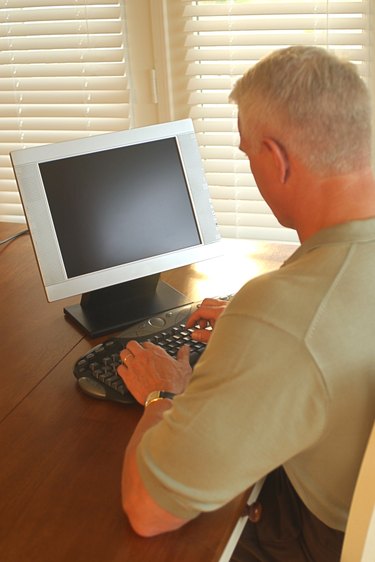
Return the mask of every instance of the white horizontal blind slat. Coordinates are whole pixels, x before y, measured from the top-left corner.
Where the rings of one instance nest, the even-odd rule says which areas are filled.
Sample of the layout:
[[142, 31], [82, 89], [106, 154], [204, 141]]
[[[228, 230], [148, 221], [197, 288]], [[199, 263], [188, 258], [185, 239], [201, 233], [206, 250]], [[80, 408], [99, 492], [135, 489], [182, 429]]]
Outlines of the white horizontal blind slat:
[[8, 0], [0, 9], [0, 220], [24, 221], [23, 213], [9, 156], [10, 151], [25, 147], [62, 141], [129, 128], [129, 88], [126, 74], [125, 23], [122, 0]]
[[316, 1], [289, 1], [199, 0], [195, 1], [181, 0], [184, 10], [184, 26], [189, 98], [189, 114], [194, 121], [211, 195], [223, 236], [261, 238], [285, 241], [297, 239], [294, 232], [280, 226], [259, 194], [249, 168], [248, 160], [238, 151], [237, 114], [236, 107], [228, 103], [228, 96], [236, 80], [251, 66], [261, 58], [275, 49], [295, 44], [321, 46], [347, 58], [357, 65], [360, 74], [365, 80], [369, 81], [369, 39], [368, 24], [369, 2], [365, 0], [351, 1], [320, 0]]
[[253, 0], [247, 1], [217, 0], [200, 0], [193, 2], [186, 0], [181, 1], [186, 5], [184, 14], [188, 17], [203, 17], [207, 16], [211, 17], [215, 15], [226, 16], [235, 15], [239, 16], [248, 15], [281, 15], [310, 14], [351, 13], [356, 14], [362, 12], [364, 2], [361, 0], [356, 0], [352, 1], [348, 0], [318, 0], [314, 1], [304, 0], [294, 0], [286, 2], [282, 0]]

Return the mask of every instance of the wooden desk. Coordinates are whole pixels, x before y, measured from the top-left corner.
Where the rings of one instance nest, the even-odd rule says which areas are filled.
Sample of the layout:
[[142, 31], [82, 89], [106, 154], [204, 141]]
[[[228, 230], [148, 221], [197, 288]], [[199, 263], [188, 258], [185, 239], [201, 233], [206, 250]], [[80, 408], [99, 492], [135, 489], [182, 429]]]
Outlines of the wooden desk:
[[[0, 385], [0, 491], [0, 560], [4, 562], [211, 562], [218, 561], [246, 501], [246, 493], [216, 512], [202, 515], [180, 530], [150, 539], [140, 538], [134, 534], [122, 512], [120, 501], [120, 475], [124, 450], [143, 409], [138, 406], [125, 407], [114, 403], [97, 401], [83, 395], [75, 384], [72, 367], [76, 359], [96, 343], [85, 339], [79, 331], [64, 319], [62, 308], [78, 299], [47, 303], [29, 238], [24, 236], [6, 245], [0, 246]], [[237, 242], [227, 256], [164, 274], [164, 278], [193, 299], [233, 292], [247, 279], [264, 271], [277, 268], [296, 246]], [[3, 223], [0, 227], [0, 240], [20, 230], [23, 226]]]

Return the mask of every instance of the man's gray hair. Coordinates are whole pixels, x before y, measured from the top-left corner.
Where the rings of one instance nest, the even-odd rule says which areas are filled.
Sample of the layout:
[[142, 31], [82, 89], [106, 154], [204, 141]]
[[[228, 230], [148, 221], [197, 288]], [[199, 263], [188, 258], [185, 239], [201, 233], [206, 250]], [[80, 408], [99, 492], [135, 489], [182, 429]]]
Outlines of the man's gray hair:
[[273, 52], [251, 68], [235, 85], [230, 95], [230, 99], [238, 104], [244, 135], [253, 136], [260, 127], [272, 132], [287, 150], [294, 152], [309, 168], [322, 173], [347, 173], [363, 166], [369, 165], [371, 156], [371, 120], [370, 97], [366, 86], [352, 63], [342, 60], [322, 48], [295, 46]]

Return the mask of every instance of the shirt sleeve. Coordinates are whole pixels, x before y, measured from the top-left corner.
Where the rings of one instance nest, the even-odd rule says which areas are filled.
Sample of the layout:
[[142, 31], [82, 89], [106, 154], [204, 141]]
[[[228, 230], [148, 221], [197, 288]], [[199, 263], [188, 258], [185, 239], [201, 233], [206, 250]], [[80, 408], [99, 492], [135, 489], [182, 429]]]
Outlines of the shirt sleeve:
[[238, 294], [217, 323], [208, 346], [195, 368], [192, 380], [184, 394], [175, 398], [172, 408], [165, 413], [163, 420], [144, 435], [137, 452], [138, 466], [144, 485], [157, 504], [178, 517], [191, 519], [201, 512], [214, 510], [227, 503], [262, 477], [317, 439], [324, 424], [326, 395], [320, 374], [303, 341], [294, 333], [271, 319], [270, 310], [259, 313], [258, 307], [253, 305], [256, 291], [246, 288]]

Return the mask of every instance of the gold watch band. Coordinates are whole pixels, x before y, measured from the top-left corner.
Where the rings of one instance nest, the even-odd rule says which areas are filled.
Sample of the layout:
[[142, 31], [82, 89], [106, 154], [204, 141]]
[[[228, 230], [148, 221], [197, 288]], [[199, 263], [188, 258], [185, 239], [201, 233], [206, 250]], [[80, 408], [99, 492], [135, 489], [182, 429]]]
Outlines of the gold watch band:
[[156, 390], [158, 391], [153, 391], [148, 395], [144, 405], [146, 407], [145, 408], [150, 404], [155, 401], [167, 398], [168, 399], [173, 399], [175, 395], [175, 394], [170, 392], [161, 390]]

